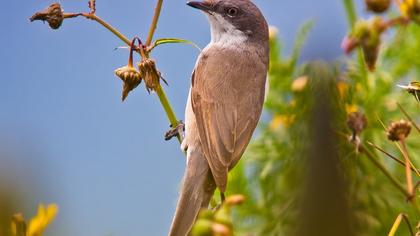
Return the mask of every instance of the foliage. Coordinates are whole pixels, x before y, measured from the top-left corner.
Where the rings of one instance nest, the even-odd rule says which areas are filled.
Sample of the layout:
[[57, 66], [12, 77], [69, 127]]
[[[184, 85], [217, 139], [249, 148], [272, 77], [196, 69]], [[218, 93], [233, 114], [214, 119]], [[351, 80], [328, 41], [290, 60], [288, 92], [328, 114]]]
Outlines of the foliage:
[[[272, 38], [271, 43], [270, 91], [266, 103], [266, 112], [271, 118], [260, 125], [260, 135], [250, 146], [241, 163], [231, 174], [229, 186], [232, 193], [240, 193], [248, 196], [244, 206], [237, 209], [234, 215], [234, 224], [239, 235], [252, 233], [256, 235], [289, 235], [295, 232], [299, 215], [299, 193], [303, 189], [304, 174], [308, 145], [313, 141], [308, 131], [308, 120], [310, 108], [314, 98], [310, 93], [305, 93], [305, 88], [312, 89], [313, 85], [303, 69], [305, 65], [298, 66], [295, 62], [302, 44], [298, 43], [294, 54], [289, 57], [282, 56], [281, 45], [276, 38]], [[337, 91], [340, 95], [336, 102], [349, 114], [355, 111], [363, 112], [367, 118], [368, 125], [361, 135], [361, 144], [369, 142], [383, 149], [387, 153], [404, 161], [401, 144], [387, 140], [385, 128], [382, 124], [406, 118], [398, 105], [415, 121], [420, 118], [419, 104], [414, 97], [396, 86], [420, 77], [418, 52], [420, 48], [420, 26], [416, 24], [404, 25], [394, 26], [395, 34], [383, 42], [379, 52], [376, 70], [370, 72], [357, 57], [339, 61], [330, 70], [340, 71], [335, 80]], [[347, 187], [347, 195], [354, 235], [387, 235], [399, 213], [403, 212], [407, 214], [414, 229], [420, 217], [417, 207], [418, 196], [413, 196], [412, 205], [407, 202], [407, 196], [396, 188], [385, 173], [396, 178], [398, 183], [406, 183], [404, 167], [384, 154], [376, 152], [375, 147], [367, 145], [365, 152], [352, 147], [344, 137], [337, 143], [340, 159], [340, 167], [346, 177]], [[409, 156], [415, 167], [419, 165], [419, 132], [413, 130], [407, 139]], [[410, 235], [408, 228], [400, 227], [397, 235]], [[339, 120], [343, 126], [346, 122], [346, 116], [337, 111]], [[347, 138], [352, 131], [336, 129], [337, 133], [345, 132]], [[300, 34], [295, 42], [302, 42], [305, 34]], [[418, 172], [413, 172], [415, 182], [419, 180]], [[385, 168], [381, 169], [371, 160], [376, 160], [378, 165]], [[367, 158], [369, 154], [374, 159]]]

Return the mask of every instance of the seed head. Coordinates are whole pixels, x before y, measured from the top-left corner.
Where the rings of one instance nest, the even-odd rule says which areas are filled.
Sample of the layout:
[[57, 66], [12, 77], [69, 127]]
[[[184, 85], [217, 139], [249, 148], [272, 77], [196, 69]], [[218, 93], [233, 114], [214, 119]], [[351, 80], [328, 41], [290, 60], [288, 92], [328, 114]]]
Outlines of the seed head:
[[347, 118], [347, 125], [352, 132], [357, 135], [358, 134], [359, 134], [365, 129], [367, 125], [367, 121], [366, 117], [363, 113], [359, 112], [353, 112], [349, 114]]
[[60, 4], [58, 3], [54, 3], [44, 10], [40, 12], [35, 13], [30, 19], [31, 22], [38, 20], [47, 21], [49, 25], [52, 29], [58, 29], [61, 25], [64, 19], [63, 11]]
[[387, 129], [387, 136], [390, 141], [401, 141], [405, 139], [410, 134], [411, 128], [411, 124], [409, 121], [401, 120], [400, 121], [394, 122], [391, 123]]
[[142, 60], [142, 61], [138, 63], [138, 67], [139, 71], [145, 82], [148, 92], [156, 90], [160, 83], [161, 75], [161, 73], [157, 70], [155, 61], [149, 58], [147, 58]]
[[125, 66], [115, 70], [115, 74], [122, 80], [124, 84], [123, 83], [122, 101], [124, 101], [130, 92], [134, 89], [141, 83], [142, 79], [140, 73], [134, 68], [129, 66]]
[[365, 0], [365, 5], [366, 3], [367, 10], [371, 11], [375, 13], [382, 13], [388, 10], [391, 4], [391, 0]]

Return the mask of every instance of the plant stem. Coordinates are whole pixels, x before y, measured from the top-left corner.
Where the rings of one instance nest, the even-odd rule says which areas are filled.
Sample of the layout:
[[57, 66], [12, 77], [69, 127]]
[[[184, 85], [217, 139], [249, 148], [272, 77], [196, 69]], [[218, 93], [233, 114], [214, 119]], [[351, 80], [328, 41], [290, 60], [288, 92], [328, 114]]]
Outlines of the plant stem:
[[83, 16], [89, 19], [93, 20], [97, 22], [103, 26], [111, 32], [125, 43], [130, 46], [131, 42], [132, 41], [127, 38], [121, 33], [116, 29], [106, 22], [99, 17], [94, 14], [82, 13], [82, 17]]
[[400, 225], [402, 220], [404, 219], [405, 223], [406, 222], [409, 229], [410, 233], [411, 236], [414, 236], [414, 232], [412, 228], [407, 215], [402, 213], [400, 214], [399, 214], [392, 227], [389, 233], [388, 232], [388, 236], [394, 236]]
[[410, 161], [406, 145], [404, 139], [401, 139], [400, 143], [402, 147], [403, 154], [405, 161], [405, 170], [407, 186], [407, 191], [410, 195], [410, 202], [414, 196], [413, 192], [414, 190], [412, 177], [411, 172], [411, 168]]
[[[170, 105], [165, 93], [164, 92], [161, 86], [159, 85], [155, 91], [158, 96], [161, 103], [165, 111], [170, 122], [172, 127], [174, 128], [178, 125], [179, 121], [177, 119], [175, 114]], [[180, 143], [181, 143], [182, 140], [180, 135], [178, 135], [177, 138]]]
[[406, 197], [410, 197], [410, 195], [399, 181], [393, 177], [391, 173], [378, 161], [374, 154], [367, 149], [364, 145], [362, 145], [361, 150], [368, 158], [379, 170], [385, 174], [385, 175], [397, 189], [399, 189]]
[[[88, 19], [94, 20], [107, 29], [129, 46], [131, 45], [131, 41], [116, 29], [96, 15], [91, 13], [65, 13], [63, 18], [72, 18], [82, 16]], [[157, 96], [158, 96], [162, 106], [163, 107], [172, 126], [172, 127], [176, 127], [179, 123], [166, 95], [163, 89], [160, 84], [157, 87], [156, 92]], [[153, 19], [150, 28], [149, 33], [147, 39], [146, 45], [150, 45], [159, 19], [160, 13], [162, 8], [163, 0], [158, 0], [155, 10]], [[143, 58], [148, 58], [150, 53], [145, 53], [141, 50], [137, 53], [140, 53]], [[181, 144], [182, 139], [178, 134], [178, 140]]]
[[410, 122], [411, 122], [415, 129], [420, 133], [420, 129], [415, 122], [411, 117], [401, 105], [402, 104], [398, 103], [397, 104], [399, 108]]
[[[158, 85], [155, 92], [159, 98], [160, 102], [165, 111], [170, 122], [172, 127], [175, 128], [179, 123], [166, 95], [161, 85], [159, 83]], [[162, 8], [163, 0], [158, 0], [156, 5], [152, 22], [149, 31], [146, 43], [146, 47], [150, 45], [153, 39], [154, 34], [156, 29], [160, 14]], [[177, 138], [180, 143], [182, 142], [181, 136], [178, 134]], [[146, 57], [148, 58], [150, 53], [146, 53]]]
[[[368, 145], [376, 149], [392, 159], [398, 163], [403, 166], [405, 166], [405, 163], [399, 159], [395, 157], [378, 146], [370, 142], [367, 142]], [[411, 170], [417, 173], [418, 170], [414, 169], [416, 168], [411, 167]]]
[[350, 28], [354, 28], [353, 27], [357, 19], [357, 16], [353, 0], [343, 0], [343, 5], [344, 5], [347, 17]]
[[154, 33], [156, 29], [160, 14], [162, 8], [163, 0], [158, 0], [155, 8], [154, 15], [149, 31], [146, 43], [146, 46], [149, 46], [151, 43], [153, 39]]

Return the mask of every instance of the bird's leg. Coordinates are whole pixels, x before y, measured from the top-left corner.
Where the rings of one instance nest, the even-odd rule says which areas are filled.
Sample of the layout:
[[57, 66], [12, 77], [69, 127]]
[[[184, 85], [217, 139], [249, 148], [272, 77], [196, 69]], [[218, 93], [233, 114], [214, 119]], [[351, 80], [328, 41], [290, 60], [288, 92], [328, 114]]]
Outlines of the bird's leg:
[[184, 136], [185, 126], [181, 119], [175, 127], [174, 128], [171, 124], [171, 129], [165, 133], [165, 140], [167, 141], [179, 135], [181, 135], [180, 136], [182, 140]]

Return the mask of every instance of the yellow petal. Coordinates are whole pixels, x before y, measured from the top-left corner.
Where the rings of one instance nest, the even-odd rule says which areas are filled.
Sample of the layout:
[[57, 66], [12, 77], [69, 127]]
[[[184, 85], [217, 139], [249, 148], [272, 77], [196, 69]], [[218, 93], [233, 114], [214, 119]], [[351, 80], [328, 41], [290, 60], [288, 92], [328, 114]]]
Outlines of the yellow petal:
[[40, 204], [38, 208], [38, 211], [36, 216], [31, 219], [29, 225], [28, 229], [27, 236], [42, 236], [43, 233], [48, 225], [52, 222], [56, 215], [58, 211], [58, 206], [55, 204], [51, 204], [46, 207], [42, 204]]
[[353, 104], [346, 104], [345, 107], [347, 114], [354, 113], [352, 112], [357, 112], [358, 110], [358, 109], [357, 105]]

